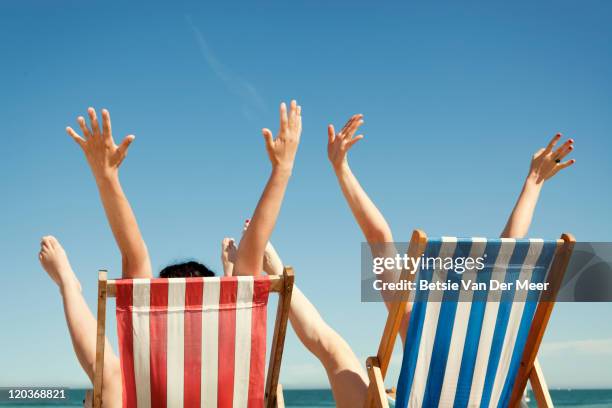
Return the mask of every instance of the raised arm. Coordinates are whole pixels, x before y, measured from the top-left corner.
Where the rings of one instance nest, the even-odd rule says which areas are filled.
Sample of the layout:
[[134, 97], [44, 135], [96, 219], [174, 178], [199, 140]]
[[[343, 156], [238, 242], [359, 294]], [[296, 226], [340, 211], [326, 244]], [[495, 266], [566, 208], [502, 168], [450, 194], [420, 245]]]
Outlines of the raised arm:
[[542, 148], [535, 153], [532, 158], [530, 169], [518, 199], [503, 231], [500, 237], [515, 238], [522, 238], [527, 235], [541, 190], [545, 182], [556, 174], [561, 170], [570, 166], [575, 163], [574, 159], [561, 162], [573, 149], [573, 139], [568, 140], [555, 150], [553, 150], [555, 146], [561, 138], [561, 134], [555, 135], [546, 148]]
[[333, 125], [328, 125], [328, 156], [340, 185], [342, 192], [350, 208], [354, 217], [363, 233], [367, 242], [371, 245], [393, 241], [392, 233], [384, 217], [361, 186], [350, 168], [347, 158], [348, 152], [364, 135], [353, 136], [363, 123], [363, 115], [359, 114], [351, 117], [341, 131], [336, 133]]
[[78, 145], [82, 148], [95, 179], [104, 209], [112, 231], [122, 256], [122, 273], [124, 278], [151, 278], [152, 270], [147, 248], [140, 232], [135, 216], [123, 191], [119, 179], [119, 168], [126, 156], [128, 148], [135, 138], [132, 134], [123, 139], [120, 145], [116, 145], [112, 135], [110, 116], [108, 110], [102, 109], [102, 131], [99, 125], [95, 110], [89, 107], [88, 112], [91, 128], [88, 127], [84, 117], [80, 116], [78, 120], [83, 136], [79, 135], [70, 126], [66, 129], [68, 133]]
[[295, 157], [299, 143], [302, 129], [301, 116], [301, 108], [296, 102], [292, 100], [289, 113], [284, 102], [280, 108], [280, 129], [275, 139], [269, 129], [262, 130], [265, 141], [267, 153], [272, 164], [272, 171], [264, 190], [251, 219], [250, 224], [239, 244], [234, 269], [234, 275], [257, 275], [261, 273], [264, 251], [273, 231], [281, 206], [289, 179], [292, 173]]

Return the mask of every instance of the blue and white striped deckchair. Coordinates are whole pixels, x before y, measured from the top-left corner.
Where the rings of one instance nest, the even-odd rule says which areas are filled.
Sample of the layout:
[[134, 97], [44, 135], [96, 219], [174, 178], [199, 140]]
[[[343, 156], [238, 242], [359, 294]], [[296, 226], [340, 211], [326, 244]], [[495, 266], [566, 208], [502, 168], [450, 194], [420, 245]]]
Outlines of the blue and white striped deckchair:
[[518, 407], [529, 378], [539, 406], [552, 406], [536, 357], [544, 333], [575, 242], [571, 235], [565, 233], [559, 240], [513, 239], [456, 238], [428, 239], [424, 233], [418, 230], [413, 233], [407, 256], [414, 257], [484, 257], [484, 268], [459, 274], [452, 270], [421, 269], [416, 271], [404, 270], [400, 279], [435, 280], [457, 282], [463, 280], [489, 283], [491, 279], [508, 282], [549, 283], [548, 291], [528, 290], [519, 291], [459, 290], [434, 291], [422, 290], [399, 293], [390, 311], [377, 356], [368, 358], [367, 365], [370, 382], [366, 407], [387, 407], [388, 403], [383, 382], [403, 316], [412, 307], [407, 330], [403, 359], [397, 387], [395, 406], [399, 408], [412, 407]]

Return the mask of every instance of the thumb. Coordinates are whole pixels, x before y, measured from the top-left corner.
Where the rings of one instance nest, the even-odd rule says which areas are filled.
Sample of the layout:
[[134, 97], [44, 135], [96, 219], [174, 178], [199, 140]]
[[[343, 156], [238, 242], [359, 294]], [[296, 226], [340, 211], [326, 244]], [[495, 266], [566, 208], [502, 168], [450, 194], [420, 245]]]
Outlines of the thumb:
[[335, 130], [333, 125], [329, 123], [328, 128], [328, 144], [334, 143], [333, 142], [335, 138]]
[[131, 143], [135, 140], [135, 136], [133, 135], [127, 135], [123, 140], [119, 146], [117, 150], [121, 155], [125, 155]]
[[262, 128], [262, 133], [265, 140], [266, 145], [270, 148], [273, 144], [273, 135], [271, 131], [269, 129], [265, 128], [263, 130]]

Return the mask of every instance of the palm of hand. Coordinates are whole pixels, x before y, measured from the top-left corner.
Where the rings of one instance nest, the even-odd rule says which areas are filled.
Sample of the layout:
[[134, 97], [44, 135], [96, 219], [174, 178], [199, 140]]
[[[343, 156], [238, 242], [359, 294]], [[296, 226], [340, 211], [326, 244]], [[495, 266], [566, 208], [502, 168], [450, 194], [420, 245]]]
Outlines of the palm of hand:
[[78, 118], [78, 122], [83, 134], [83, 137], [75, 132], [71, 127], [67, 127], [67, 132], [82, 149], [93, 172], [97, 176], [116, 172], [126, 156], [128, 148], [135, 138], [133, 135], [126, 136], [120, 145], [115, 144], [112, 134], [110, 116], [107, 110], [102, 110], [103, 124], [101, 132], [95, 110], [89, 107], [88, 112], [90, 120], [91, 128], [88, 127], [86, 121], [82, 116]]
[[280, 107], [280, 129], [276, 138], [273, 138], [272, 132], [265, 127], [262, 131], [266, 144], [266, 148], [268, 155], [273, 167], [278, 167], [290, 169], [292, 168], [299, 143], [302, 129], [301, 112], [301, 107], [297, 105], [296, 101], [292, 101], [289, 114], [288, 115], [286, 106], [283, 102]]
[[352, 116], [342, 129], [341, 131], [336, 134], [333, 125], [328, 125], [328, 148], [327, 146], [328, 157], [333, 167], [337, 169], [347, 162], [347, 154], [351, 147], [364, 137], [361, 135], [354, 136], [358, 128], [364, 123], [362, 119], [364, 115], [359, 114]]

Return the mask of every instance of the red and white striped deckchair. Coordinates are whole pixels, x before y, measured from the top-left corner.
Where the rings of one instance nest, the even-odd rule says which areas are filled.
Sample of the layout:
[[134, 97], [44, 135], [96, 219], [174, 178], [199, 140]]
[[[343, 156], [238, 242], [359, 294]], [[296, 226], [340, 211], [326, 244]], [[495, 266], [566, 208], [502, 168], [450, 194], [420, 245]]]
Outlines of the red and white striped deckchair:
[[[132, 408], [183, 407], [258, 408], [283, 407], [282, 390], [278, 381], [294, 277], [291, 267], [286, 267], [282, 276], [204, 278], [138, 279], [107, 280], [106, 271], [99, 271], [98, 292], [98, 317], [95, 373], [94, 378], [94, 408], [102, 407], [102, 395], [106, 306], [106, 297], [116, 297], [116, 312], [122, 377], [123, 407]], [[280, 293], [267, 376], [265, 382], [266, 327], [268, 296], [270, 292]]]

